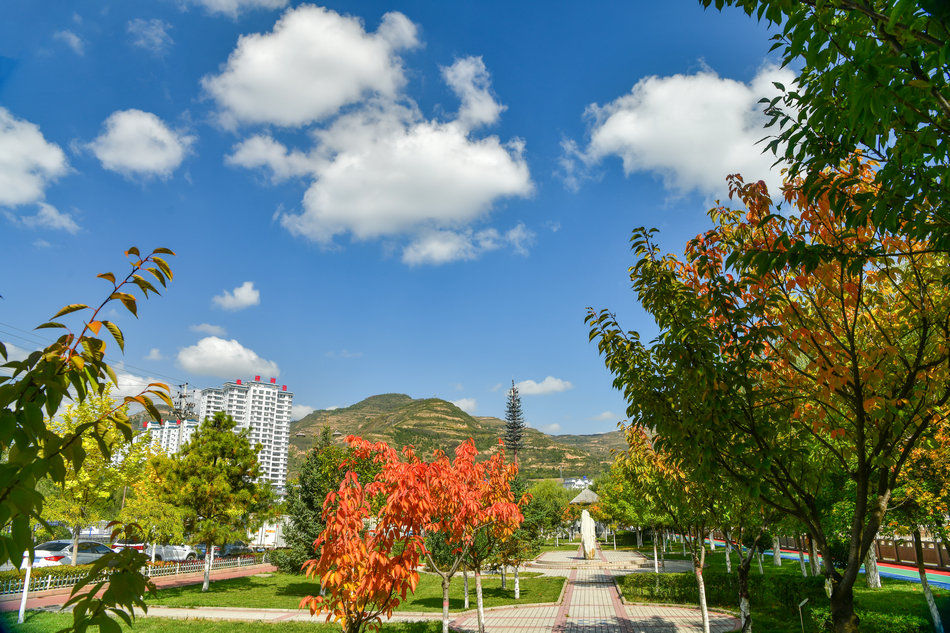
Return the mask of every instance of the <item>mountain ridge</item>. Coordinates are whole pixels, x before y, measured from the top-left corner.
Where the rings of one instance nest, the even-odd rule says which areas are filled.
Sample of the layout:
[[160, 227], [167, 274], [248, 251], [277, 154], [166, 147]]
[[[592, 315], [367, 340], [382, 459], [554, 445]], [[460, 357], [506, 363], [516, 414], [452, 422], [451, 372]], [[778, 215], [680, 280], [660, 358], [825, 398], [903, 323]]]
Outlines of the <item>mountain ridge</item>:
[[[348, 407], [317, 410], [290, 424], [289, 479], [294, 477], [307, 450], [314, 445], [324, 426], [330, 426], [335, 442], [342, 444], [345, 436], [352, 434], [374, 441], [384, 441], [397, 448], [412, 444], [420, 455], [427, 457], [438, 448], [450, 454], [458, 444], [471, 437], [481, 453], [491, 454], [499, 449], [498, 440], [503, 433], [504, 420], [489, 416], [472, 416], [450, 402], [437, 398], [413, 398], [405, 394], [385, 393], [368, 397]], [[592, 478], [604, 471], [613, 459], [613, 451], [626, 447], [621, 431], [586, 435], [569, 434], [549, 435], [529, 426], [526, 430], [526, 447], [519, 455], [520, 470], [527, 478], [537, 478], [585, 475]]]

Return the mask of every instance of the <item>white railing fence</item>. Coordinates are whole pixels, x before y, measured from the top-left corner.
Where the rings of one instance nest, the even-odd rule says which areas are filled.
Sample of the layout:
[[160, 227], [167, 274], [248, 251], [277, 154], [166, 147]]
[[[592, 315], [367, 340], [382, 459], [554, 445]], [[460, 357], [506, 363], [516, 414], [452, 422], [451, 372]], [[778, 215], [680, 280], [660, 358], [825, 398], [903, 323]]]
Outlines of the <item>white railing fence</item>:
[[[205, 564], [203, 559], [193, 561], [179, 562], [164, 562], [147, 565], [144, 570], [145, 575], [150, 578], [165, 577], [203, 572]], [[76, 573], [40, 576], [31, 576], [29, 586], [29, 593], [72, 586], [85, 577], [85, 571]], [[268, 558], [266, 553], [263, 557], [249, 556], [234, 557], [215, 559], [212, 564], [212, 570], [246, 567], [266, 563]], [[24, 589], [24, 577], [0, 580], [0, 595], [5, 595], [21, 593]], [[107, 574], [101, 578], [106, 579]]]

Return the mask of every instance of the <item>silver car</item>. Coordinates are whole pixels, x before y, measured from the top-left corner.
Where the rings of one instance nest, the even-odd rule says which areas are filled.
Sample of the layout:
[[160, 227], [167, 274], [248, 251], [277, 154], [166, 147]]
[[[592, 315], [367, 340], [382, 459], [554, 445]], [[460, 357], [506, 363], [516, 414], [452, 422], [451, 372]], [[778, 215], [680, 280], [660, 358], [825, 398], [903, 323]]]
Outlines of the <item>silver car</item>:
[[[73, 541], [65, 540], [57, 540], [36, 545], [34, 560], [36, 566], [42, 560], [44, 564], [71, 565]], [[86, 540], [80, 540], [78, 543], [76, 565], [82, 565], [92, 563], [111, 551], [109, 547], [96, 541]]]

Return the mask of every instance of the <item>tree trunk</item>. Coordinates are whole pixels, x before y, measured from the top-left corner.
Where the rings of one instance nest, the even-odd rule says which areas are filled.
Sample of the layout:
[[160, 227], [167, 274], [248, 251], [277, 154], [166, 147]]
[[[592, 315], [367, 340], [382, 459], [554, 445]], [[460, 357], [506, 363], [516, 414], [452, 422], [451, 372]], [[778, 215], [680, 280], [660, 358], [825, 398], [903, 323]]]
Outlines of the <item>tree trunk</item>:
[[514, 565], [514, 599], [516, 600], [520, 599], [520, 585], [519, 570], [518, 565]]
[[932, 592], [927, 579], [923, 556], [923, 550], [919, 528], [913, 531], [914, 545], [918, 571], [921, 580], [921, 584], [926, 601], [933, 621], [935, 633], [944, 633], [941, 617], [935, 603]]
[[804, 557], [804, 547], [800, 536], [796, 536], [796, 543], [798, 551], [801, 569], [803, 576], [808, 576], [808, 573]]
[[773, 562], [774, 566], [782, 566], [781, 549], [780, 540], [778, 536], [774, 536], [772, 540]]
[[882, 585], [878, 567], [875, 546], [873, 541], [864, 560], [865, 570], [865, 575], [866, 583], [868, 588], [881, 588]]
[[727, 573], [732, 573], [731, 552], [731, 542], [730, 533], [727, 529], [725, 532], [725, 558]]
[[688, 554], [687, 549], [686, 539], [684, 535], [681, 535], [682, 553], [684, 557]]
[[662, 546], [660, 550], [660, 567], [665, 570], [665, 549], [667, 544], [665, 537], [665, 532], [661, 534]]
[[654, 564], [654, 569], [655, 573], [659, 574], [659, 558], [657, 544], [657, 533], [654, 527], [653, 534], [653, 542]]
[[442, 633], [449, 633], [449, 596], [450, 580], [447, 576], [443, 576], [442, 579]]
[[807, 538], [809, 549], [809, 562], [812, 575], [815, 576], [819, 575], [820, 571], [816, 549], [813, 537], [808, 534]]
[[151, 558], [151, 562], [154, 566], [154, 564], [156, 560], [156, 556], [157, 546], [154, 544], [152, 544]]
[[469, 581], [467, 571], [466, 569], [463, 569], [464, 595], [464, 609], [467, 610], [470, 608], [469, 593]]
[[716, 551], [716, 546], [714, 538], [714, 535], [712, 531], [710, 531], [709, 534], [710, 547], [710, 551]]
[[[637, 529], [637, 546], [639, 547], [643, 547], [642, 532], [641, 528], [639, 526]], [[947, 550], [950, 551], [950, 549]]]
[[613, 540], [613, 549], [616, 550], [616, 530], [614, 530], [612, 534]]
[[756, 558], [760, 574], [764, 576], [763, 557], [763, 553], [760, 551], [756, 551]]
[[476, 600], [477, 618], [478, 633], [485, 633], [484, 618], [484, 612], [482, 588], [480, 568], [476, 567], [474, 571], [475, 579]]
[[703, 547], [699, 559], [693, 554], [694, 572], [698, 586], [699, 602], [702, 617], [703, 633], [710, 633], [709, 614], [706, 599], [705, 588], [703, 576], [703, 569], [705, 554], [705, 550]]
[[507, 589], [506, 565], [501, 565], [500, 570], [501, 585], [501, 589], [503, 590]]
[[555, 544], [556, 548], [559, 547], [559, 535], [558, 531], [555, 531]]
[[854, 612], [853, 589], [853, 583], [847, 586], [839, 582], [833, 586], [832, 594], [830, 598], [830, 607], [834, 631], [837, 633], [857, 633], [859, 630], [858, 626], [859, 620], [857, 616]]
[[78, 542], [81, 529], [78, 525], [73, 528], [73, 534], [71, 554], [71, 566], [77, 566], [78, 550]]
[[202, 587], [202, 592], [208, 592], [210, 585], [210, 580], [211, 568], [213, 561], [214, 550], [212, 544], [206, 544], [206, 553], [205, 560], [204, 577]]

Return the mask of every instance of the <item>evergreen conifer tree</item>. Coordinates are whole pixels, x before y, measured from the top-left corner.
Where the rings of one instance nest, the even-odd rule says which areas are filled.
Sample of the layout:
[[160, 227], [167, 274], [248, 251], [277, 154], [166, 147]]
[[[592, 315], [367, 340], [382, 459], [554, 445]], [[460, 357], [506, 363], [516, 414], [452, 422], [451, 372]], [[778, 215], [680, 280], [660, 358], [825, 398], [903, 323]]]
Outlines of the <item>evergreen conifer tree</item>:
[[164, 458], [161, 468], [166, 472], [163, 493], [167, 501], [176, 504], [185, 511], [185, 528], [191, 535], [193, 542], [206, 545], [204, 582], [201, 590], [208, 592], [214, 545], [223, 545], [234, 539], [246, 536], [254, 513], [262, 511], [270, 498], [268, 485], [255, 483], [261, 474], [257, 458], [261, 445], [251, 446], [248, 439], [248, 431], [233, 432], [235, 424], [231, 416], [219, 412], [203, 422], [179, 455]]
[[513, 380], [508, 395], [505, 417], [506, 423], [503, 437], [506, 449], [512, 453], [513, 459], [516, 464], [518, 460], [518, 453], [524, 448], [525, 444], [524, 431], [525, 425], [519, 393]]

